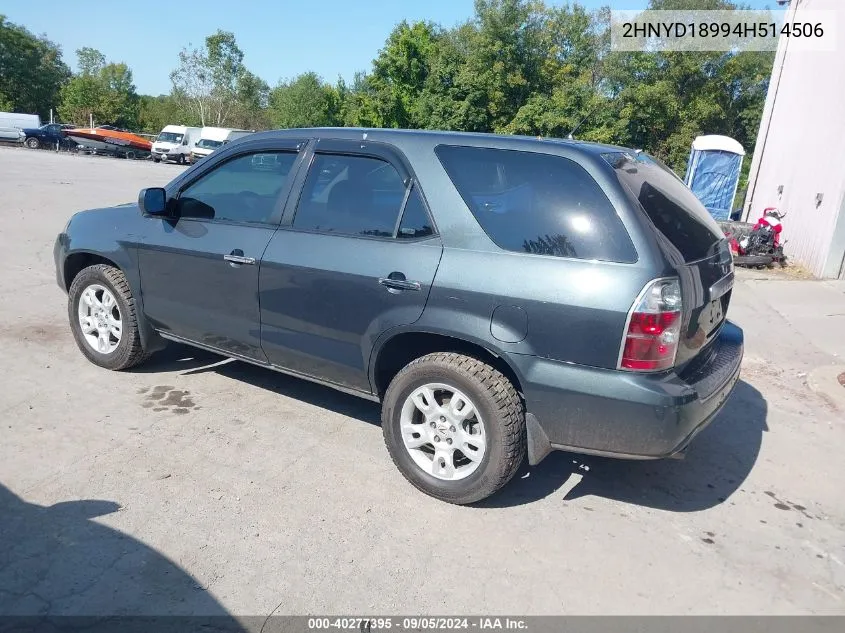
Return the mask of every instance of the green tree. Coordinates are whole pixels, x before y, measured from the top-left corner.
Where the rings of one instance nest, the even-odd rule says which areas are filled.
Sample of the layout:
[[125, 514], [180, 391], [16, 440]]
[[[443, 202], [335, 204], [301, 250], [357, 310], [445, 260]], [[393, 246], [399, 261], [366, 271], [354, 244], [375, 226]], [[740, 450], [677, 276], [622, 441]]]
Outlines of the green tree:
[[97, 123], [107, 123], [100, 116], [100, 108], [104, 95], [104, 87], [98, 76], [90, 75], [78, 75], [70, 80], [61, 90], [61, 100], [58, 110], [61, 120], [78, 125], [88, 125], [92, 118]]
[[259, 130], [270, 128], [269, 100], [270, 88], [266, 82], [246, 69], [239, 78], [236, 89], [236, 105], [231, 117], [230, 124], [235, 127]]
[[385, 127], [378, 112], [375, 89], [371, 86], [371, 78], [366, 72], [356, 72], [350, 87], [342, 80], [338, 82], [335, 92], [339, 101], [338, 116], [338, 124], [346, 126]]
[[603, 33], [599, 14], [592, 14], [578, 4], [545, 9], [534, 7], [540, 14], [533, 19], [541, 23], [536, 38], [535, 58], [540, 67], [531, 94], [503, 130], [509, 133], [564, 137], [577, 130], [581, 138], [605, 142], [611, 141], [616, 133], [613, 124], [602, 115], [610, 106], [607, 95], [603, 93]]
[[56, 105], [61, 87], [70, 75], [70, 70], [62, 60], [61, 48], [43, 36], [37, 37], [23, 27], [7, 21], [5, 16], [0, 13], [0, 97], [4, 102], [3, 109], [26, 113], [38, 113], [43, 119], [48, 117], [50, 109]]
[[394, 28], [385, 45], [373, 63], [373, 71], [368, 80], [368, 92], [371, 108], [381, 127], [426, 127], [425, 115], [420, 109], [420, 98], [431, 70], [431, 65], [439, 36], [439, 29], [430, 23], [418, 22], [410, 24], [404, 21]]
[[125, 63], [106, 63], [105, 57], [96, 49], [85, 47], [77, 51], [79, 74], [75, 76], [62, 88], [59, 112], [63, 120], [80, 125], [87, 125], [92, 118], [96, 124], [110, 124], [120, 127], [133, 128], [138, 125], [139, 101], [133, 81], [132, 72]]
[[438, 129], [472, 131], [490, 131], [486, 92], [483, 86], [472, 77], [472, 73], [466, 71], [467, 62], [476, 33], [476, 27], [469, 22], [456, 28], [442, 33], [432, 51], [432, 58], [429, 63], [430, 70], [418, 104], [418, 116], [422, 127], [430, 129]]
[[110, 63], [103, 67], [100, 73], [100, 79], [104, 88], [101, 106], [101, 116], [106, 120], [111, 120], [117, 127], [132, 128], [137, 127], [139, 110], [139, 99], [133, 81], [132, 70], [124, 63]]
[[270, 117], [274, 127], [287, 128], [331, 126], [340, 125], [340, 109], [337, 100], [337, 92], [327, 84], [314, 72], [306, 72], [288, 81], [281, 82], [270, 92]]
[[540, 5], [524, 0], [476, 0], [475, 9], [474, 31], [468, 41], [469, 46], [466, 62], [459, 75], [460, 81], [466, 85], [469, 93], [487, 112], [485, 128], [496, 131], [504, 131], [519, 109], [545, 81], [541, 74], [541, 62], [540, 46], [544, 15]]
[[198, 126], [202, 124], [196, 116], [182, 107], [182, 100], [175, 99], [171, 94], [157, 96], [143, 95], [139, 97], [139, 127], [142, 132], [150, 134], [157, 134], [168, 124], [180, 123], [192, 126]]
[[99, 50], [89, 47], [82, 47], [76, 51], [77, 57], [77, 64], [79, 68], [79, 74], [85, 76], [97, 76], [106, 64], [106, 58]]
[[[663, 160], [678, 173], [683, 173], [693, 139], [700, 134], [724, 134], [735, 138], [749, 150], [753, 147], [767, 91], [774, 53], [716, 52], [660, 52], [656, 53], [612, 53], [605, 62], [606, 83], [617, 115], [617, 142], [647, 150]], [[651, 0], [649, 8], [665, 10], [702, 9], [735, 9], [738, 5], [727, 0]]]
[[173, 87], [171, 95], [182, 103], [185, 110], [191, 112], [198, 117], [202, 125], [222, 126], [228, 123], [229, 119], [238, 108], [238, 88], [242, 79], [247, 71], [243, 63], [243, 53], [237, 45], [234, 33], [219, 30], [205, 39], [204, 47], [200, 49], [183, 49], [179, 55], [180, 64], [170, 75]]

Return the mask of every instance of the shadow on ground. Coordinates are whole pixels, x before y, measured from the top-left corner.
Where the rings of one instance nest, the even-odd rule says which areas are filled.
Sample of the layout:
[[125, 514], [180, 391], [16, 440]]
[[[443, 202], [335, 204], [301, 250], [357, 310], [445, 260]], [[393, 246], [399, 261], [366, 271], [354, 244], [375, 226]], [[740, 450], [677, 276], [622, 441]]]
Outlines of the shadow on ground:
[[759, 455], [763, 433], [767, 431], [767, 404], [761, 393], [748, 383], [741, 380], [719, 415], [693, 442], [683, 460], [634, 461], [603, 458], [559, 452], [553, 453], [536, 467], [528, 468], [525, 464], [511, 483], [498, 494], [481, 503], [486, 507], [502, 507], [523, 504], [554, 494], [566, 485], [565, 501], [587, 502], [585, 497], [595, 496], [668, 511], [691, 512], [704, 510], [724, 502], [739, 489], [751, 471]]
[[206, 351], [179, 344], [170, 343], [165, 349], [152, 356], [148, 362], [130, 370], [139, 373], [171, 372], [176, 371], [184, 375], [191, 375], [212, 372], [259, 387], [263, 389], [375, 425], [380, 425], [380, 407], [376, 403], [329, 388], [315, 383], [261, 367], [238, 361]]
[[[121, 510], [119, 504], [111, 501], [87, 500], [61, 502], [48, 507], [27, 503], [0, 483], [0, 615], [0, 630], [65, 630], [69, 628], [100, 631], [126, 627], [112, 619], [116, 616], [183, 616], [156, 620], [154, 630], [185, 630], [184, 625], [204, 623], [204, 631], [241, 631], [241, 626], [198, 582], [176, 564], [138, 540], [92, 520]], [[185, 616], [203, 616], [192, 621]]]
[[[742, 484], [755, 464], [767, 426], [767, 403], [760, 392], [742, 379], [721, 412], [709, 427], [696, 437], [683, 460], [636, 461], [619, 460], [559, 452], [552, 453], [538, 467], [529, 468], [525, 462], [516, 477], [496, 495], [480, 503], [479, 507], [506, 507], [530, 503], [567, 489], [564, 498], [568, 501], [594, 496], [670, 511], [689, 512], [704, 510], [726, 501]], [[380, 425], [380, 410], [377, 404], [303, 380], [185, 346], [172, 344], [139, 370], [146, 371], [182, 371], [187, 375], [211, 371], [375, 425]]]

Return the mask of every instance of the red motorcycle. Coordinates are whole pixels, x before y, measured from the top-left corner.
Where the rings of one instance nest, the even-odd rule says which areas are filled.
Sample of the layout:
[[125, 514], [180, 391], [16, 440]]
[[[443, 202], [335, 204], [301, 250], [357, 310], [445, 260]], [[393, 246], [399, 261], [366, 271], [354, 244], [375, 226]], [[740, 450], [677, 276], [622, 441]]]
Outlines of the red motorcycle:
[[783, 252], [783, 246], [786, 242], [781, 243], [781, 235], [783, 228], [782, 219], [787, 215], [774, 207], [769, 207], [764, 210], [762, 215], [757, 222], [746, 235], [726, 231], [725, 235], [729, 240], [735, 264], [742, 266], [772, 267], [776, 264], [786, 266], [786, 258]]

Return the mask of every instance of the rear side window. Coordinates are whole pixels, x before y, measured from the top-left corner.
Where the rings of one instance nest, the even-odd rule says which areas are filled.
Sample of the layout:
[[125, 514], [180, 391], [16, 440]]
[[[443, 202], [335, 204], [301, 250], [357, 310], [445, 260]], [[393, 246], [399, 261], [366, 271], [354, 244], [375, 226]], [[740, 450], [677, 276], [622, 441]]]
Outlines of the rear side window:
[[314, 158], [307, 177], [293, 223], [296, 228], [339, 234], [384, 237], [393, 237], [400, 211], [405, 198], [406, 187], [401, 176], [390, 163], [372, 157], [323, 154], [318, 154]]
[[724, 236], [717, 223], [688, 187], [664, 164], [642, 152], [612, 152], [601, 155], [613, 168], [618, 178], [638, 201], [653, 224], [677, 249], [687, 263], [711, 256], [717, 252], [719, 242]]
[[413, 239], [427, 237], [433, 235], [433, 227], [419, 192], [418, 188], [415, 184], [409, 195], [397, 233], [397, 238], [402, 239]]
[[472, 147], [440, 145], [435, 151], [453, 183], [485, 232], [501, 248], [512, 251], [581, 259], [631, 263], [636, 261], [637, 255], [629, 236], [611, 203], [594, 179], [577, 163], [562, 157], [531, 152]]

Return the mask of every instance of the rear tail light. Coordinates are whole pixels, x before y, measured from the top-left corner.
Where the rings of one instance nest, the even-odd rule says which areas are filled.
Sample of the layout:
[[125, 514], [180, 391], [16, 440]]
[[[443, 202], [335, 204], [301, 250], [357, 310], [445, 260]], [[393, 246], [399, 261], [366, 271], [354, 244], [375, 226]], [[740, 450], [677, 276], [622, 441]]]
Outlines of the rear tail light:
[[636, 371], [659, 371], [669, 369], [674, 366], [681, 328], [682, 302], [680, 285], [678, 279], [658, 279], [649, 283], [639, 295], [632, 309], [627, 325], [619, 361], [619, 368]]

